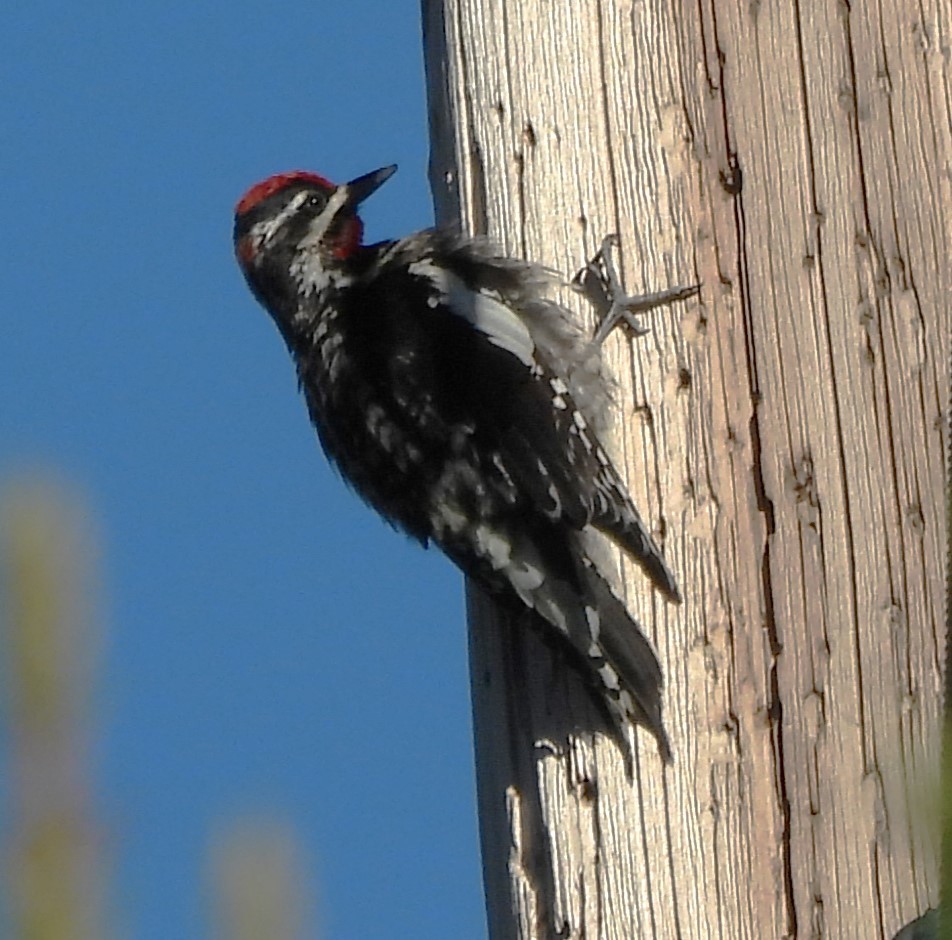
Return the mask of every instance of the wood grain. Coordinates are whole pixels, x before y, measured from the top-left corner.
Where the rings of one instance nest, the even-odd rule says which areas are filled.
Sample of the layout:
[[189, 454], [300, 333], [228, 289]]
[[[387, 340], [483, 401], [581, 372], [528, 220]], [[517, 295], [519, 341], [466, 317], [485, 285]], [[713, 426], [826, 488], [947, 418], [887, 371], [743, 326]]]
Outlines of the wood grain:
[[591, 732], [601, 726], [573, 675], [538, 639], [501, 622], [486, 599], [471, 595], [471, 642], [481, 829], [492, 938], [889, 938], [938, 899], [937, 833], [929, 821], [929, 788], [938, 765], [944, 631], [945, 479], [950, 348], [950, 13], [950, 0], [920, 3], [627, 0], [424, 0], [432, 147], [431, 175], [440, 222], [490, 234], [507, 250], [572, 273], [608, 231], [621, 233], [623, 276], [630, 293], [702, 281], [701, 299], [653, 316], [648, 338], [609, 337], [605, 361], [620, 384], [612, 449], [679, 578], [686, 603], [675, 609], [651, 594], [640, 574], [606, 548], [608, 574], [657, 647], [667, 678], [666, 716], [677, 762], [665, 771], [649, 737], [639, 734], [633, 783], [613, 742]]

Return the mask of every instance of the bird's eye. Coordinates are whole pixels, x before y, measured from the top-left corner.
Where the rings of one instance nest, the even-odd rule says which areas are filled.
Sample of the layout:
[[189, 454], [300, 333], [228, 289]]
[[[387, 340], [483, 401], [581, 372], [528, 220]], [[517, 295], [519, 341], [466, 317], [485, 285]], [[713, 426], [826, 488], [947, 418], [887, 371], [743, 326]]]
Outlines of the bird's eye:
[[308, 207], [318, 209], [322, 208], [324, 204], [324, 198], [318, 194], [311, 194], [308, 198], [305, 204]]

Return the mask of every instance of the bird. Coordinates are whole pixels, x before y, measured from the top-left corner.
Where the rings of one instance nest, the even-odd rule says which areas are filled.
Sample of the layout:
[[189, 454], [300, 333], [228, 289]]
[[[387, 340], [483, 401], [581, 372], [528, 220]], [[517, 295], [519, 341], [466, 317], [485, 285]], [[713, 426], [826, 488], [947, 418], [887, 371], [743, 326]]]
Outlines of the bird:
[[621, 736], [628, 723], [644, 726], [655, 737], [661, 759], [670, 763], [673, 754], [662, 718], [663, 672], [650, 642], [599, 571], [588, 547], [591, 532], [604, 533], [634, 560], [663, 597], [678, 604], [681, 598], [675, 579], [600, 440], [611, 403], [611, 384], [601, 364], [601, 342], [617, 326], [649, 309], [694, 295], [698, 288], [677, 288], [640, 298], [624, 297], [611, 261], [611, 236], [576, 278], [575, 287], [593, 302], [603, 318], [593, 338], [586, 336], [554, 294], [560, 278], [540, 264], [505, 255], [484, 238], [434, 229], [364, 245], [360, 206], [397, 170], [389, 165], [337, 186], [318, 173], [298, 170], [272, 175], [248, 189], [235, 207], [233, 249], [251, 293], [272, 317], [291, 355], [309, 415], [327, 457], [358, 495], [388, 523], [425, 547], [434, 544], [469, 578], [570, 654]]

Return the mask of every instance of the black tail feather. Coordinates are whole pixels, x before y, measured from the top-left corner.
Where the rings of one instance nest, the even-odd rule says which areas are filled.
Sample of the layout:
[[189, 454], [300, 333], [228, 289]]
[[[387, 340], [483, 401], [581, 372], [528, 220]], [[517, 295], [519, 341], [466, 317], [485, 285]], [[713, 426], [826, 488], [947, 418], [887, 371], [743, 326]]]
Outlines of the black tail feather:
[[616, 715], [645, 726], [656, 738], [661, 756], [667, 764], [672, 761], [672, 752], [662, 719], [662, 702], [663, 678], [661, 667], [653, 648], [637, 623], [591, 563], [586, 561], [586, 587], [599, 615], [598, 645], [601, 649], [606, 663], [614, 670], [619, 679], [617, 693], [606, 684], [606, 694]]

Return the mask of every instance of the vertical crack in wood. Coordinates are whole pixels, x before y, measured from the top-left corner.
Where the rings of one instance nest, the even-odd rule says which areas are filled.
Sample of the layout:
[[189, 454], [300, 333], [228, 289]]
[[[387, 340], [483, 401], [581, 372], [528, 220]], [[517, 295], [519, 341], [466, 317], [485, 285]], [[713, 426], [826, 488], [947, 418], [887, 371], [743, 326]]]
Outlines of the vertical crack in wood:
[[[750, 275], [747, 252], [747, 228], [745, 216], [743, 187], [737, 187], [733, 200], [737, 238], [736, 246], [742, 320], [744, 326], [750, 405], [749, 431], [752, 460], [751, 470], [758, 509], [764, 518], [764, 541], [761, 562], [761, 576], [766, 627], [772, 658], [769, 673], [769, 718], [774, 746], [774, 788], [780, 810], [782, 833], [781, 845], [783, 894], [787, 936], [798, 936], [798, 921], [792, 859], [792, 816], [786, 776], [783, 730], [783, 712], [778, 671], [778, 657], [782, 649], [775, 612], [770, 558], [771, 542], [776, 530], [773, 504], [768, 495], [764, 475], [760, 415], [761, 390], [757, 364], [758, 348], [751, 307]], [[733, 138], [730, 95], [718, 33], [718, 10], [715, 2], [710, 9], [710, 20], [718, 66], [717, 80], [710, 85], [720, 100], [726, 165], [731, 166], [739, 163]]]
[[[745, 334], [750, 402], [750, 435], [752, 459], [752, 474], [758, 509], [763, 514], [765, 531], [761, 564], [761, 575], [766, 629], [770, 643], [771, 659], [769, 674], [769, 718], [774, 746], [774, 784], [782, 822], [781, 852], [782, 860], [782, 878], [788, 935], [795, 938], [798, 933], [798, 917], [794, 884], [792, 854], [792, 819], [786, 774], [783, 727], [783, 711], [778, 670], [778, 658], [782, 650], [775, 610], [771, 566], [771, 543], [776, 531], [773, 502], [768, 495], [764, 473], [760, 415], [761, 393], [758, 366], [758, 344], [751, 306], [750, 274], [747, 256], [747, 230], [744, 206], [744, 195], [741, 191], [734, 200], [737, 237], [737, 254], [741, 288], [740, 297]], [[724, 103], [725, 139], [730, 149], [730, 121], [724, 75], [722, 71], [721, 86]], [[716, 28], [716, 9], [712, 17]]]
[[772, 502], [766, 492], [762, 459], [762, 448], [757, 405], [754, 400], [750, 426], [753, 461], [752, 469], [759, 508], [765, 519], [765, 537], [761, 569], [765, 610], [765, 625], [769, 639], [772, 658], [769, 674], [770, 691], [769, 716], [775, 751], [775, 786], [780, 807], [782, 822], [783, 881], [788, 933], [790, 937], [797, 937], [798, 921], [793, 876], [792, 849], [792, 817], [786, 777], [783, 725], [783, 704], [781, 698], [778, 668], [778, 660], [783, 648], [775, 612], [770, 558], [771, 540], [775, 532], [774, 511]]

